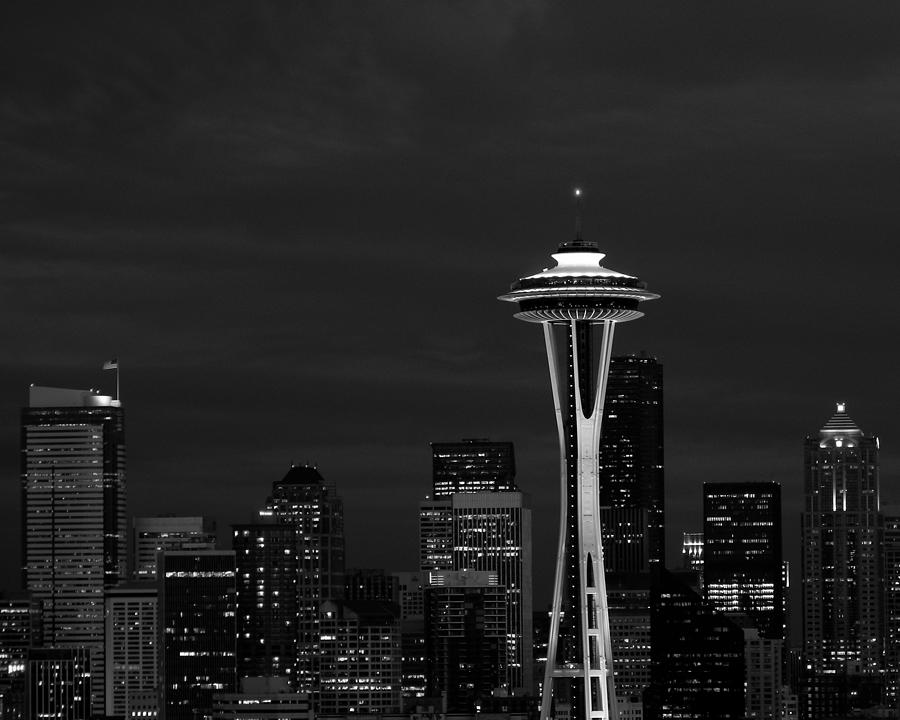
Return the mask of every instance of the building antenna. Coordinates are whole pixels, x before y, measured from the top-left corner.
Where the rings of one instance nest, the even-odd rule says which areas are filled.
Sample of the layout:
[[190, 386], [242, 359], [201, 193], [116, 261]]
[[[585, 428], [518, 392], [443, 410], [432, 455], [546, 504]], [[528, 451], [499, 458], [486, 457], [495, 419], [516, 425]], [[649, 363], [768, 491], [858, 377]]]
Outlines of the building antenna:
[[574, 192], [575, 202], [575, 238], [576, 242], [582, 241], [583, 217], [583, 196], [581, 188], [575, 188]]

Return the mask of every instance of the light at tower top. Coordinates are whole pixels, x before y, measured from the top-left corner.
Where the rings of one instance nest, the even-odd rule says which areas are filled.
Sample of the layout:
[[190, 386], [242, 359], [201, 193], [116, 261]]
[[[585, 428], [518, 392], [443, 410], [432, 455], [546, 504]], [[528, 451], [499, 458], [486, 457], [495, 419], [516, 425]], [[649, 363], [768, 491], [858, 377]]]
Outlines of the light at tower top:
[[558, 251], [550, 256], [556, 261], [556, 266], [518, 280], [512, 284], [508, 293], [500, 296], [500, 300], [518, 303], [519, 310], [514, 317], [531, 322], [552, 323], [576, 320], [596, 322], [623, 322], [639, 318], [644, 314], [637, 309], [640, 302], [660, 298], [658, 294], [647, 291], [646, 284], [635, 277], [606, 268], [601, 263], [605, 256], [594, 242], [582, 239], [580, 210], [582, 191], [576, 188], [575, 195], [577, 210], [575, 240], [560, 245]]

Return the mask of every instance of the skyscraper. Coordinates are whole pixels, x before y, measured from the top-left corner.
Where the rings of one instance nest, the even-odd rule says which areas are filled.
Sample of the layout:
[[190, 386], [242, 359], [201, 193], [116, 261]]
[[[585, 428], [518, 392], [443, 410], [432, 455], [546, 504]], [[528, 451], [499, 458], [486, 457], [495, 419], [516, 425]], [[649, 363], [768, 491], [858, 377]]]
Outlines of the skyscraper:
[[343, 595], [345, 562], [343, 504], [334, 485], [327, 483], [315, 467], [293, 465], [283, 479], [273, 483], [272, 493], [261, 515], [292, 526], [296, 534], [298, 635], [297, 654], [296, 687], [299, 691], [313, 693], [314, 703], [318, 687], [319, 641], [319, 620], [321, 603], [328, 599], [341, 599]]
[[507, 492], [519, 490], [515, 482], [516, 471], [513, 444], [509, 442], [494, 442], [484, 439], [464, 439], [460, 442], [449, 442], [431, 443], [433, 458], [433, 498], [437, 499], [446, 498], [456, 492]]
[[323, 602], [320, 611], [320, 683], [319, 714], [347, 716], [353, 713], [399, 713], [401, 708], [401, 651], [399, 605], [379, 600], [338, 600], [330, 599]]
[[26, 593], [18, 593], [12, 596], [0, 595], [0, 704], [3, 720], [22, 720], [25, 716], [26, 668], [29, 648], [38, 647], [42, 644], [40, 606]]
[[803, 656], [810, 675], [804, 706], [817, 717], [831, 717], [830, 712], [843, 712], [844, 708], [834, 702], [834, 695], [852, 694], [861, 702], [877, 693], [882, 659], [883, 616], [882, 611], [882, 548], [883, 530], [880, 504], [878, 438], [864, 433], [849, 417], [844, 403], [837, 403], [836, 411], [819, 432], [805, 440], [805, 506], [802, 515]]
[[504, 590], [508, 607], [506, 617], [509, 624], [505, 646], [507, 679], [505, 684], [510, 692], [529, 695], [534, 688], [532, 646], [533, 603], [531, 510], [524, 494], [520, 492], [458, 492], [443, 500], [425, 500], [420, 505], [420, 556], [423, 560], [422, 571], [482, 571], [496, 574]]
[[159, 611], [160, 700], [159, 711], [161, 720], [195, 720], [211, 711], [213, 694], [217, 692], [234, 692], [236, 687], [235, 554], [231, 551], [201, 551], [166, 551], [160, 554], [158, 567]]
[[781, 488], [778, 482], [704, 483], [704, 527], [703, 572], [705, 596], [718, 612], [747, 615], [752, 619], [764, 638], [785, 638], [781, 511]]
[[579, 213], [574, 241], [562, 244], [553, 256], [557, 267], [520, 279], [499, 299], [518, 303], [517, 319], [543, 324], [558, 431], [561, 460], [561, 522], [541, 716], [544, 720], [566, 711], [576, 720], [616, 718], [609, 622], [607, 611], [599, 497], [601, 481], [598, 458], [613, 335], [617, 323], [640, 318], [639, 303], [659, 297], [636, 278], [600, 266], [603, 256], [595, 244], [582, 239]]
[[604, 562], [607, 572], [638, 572], [665, 565], [663, 425], [663, 368], [656, 358], [645, 354], [613, 357], [610, 362], [599, 451], [599, 503], [603, 528]]
[[104, 590], [125, 577], [127, 532], [124, 428], [123, 411], [118, 401], [92, 391], [31, 386], [28, 407], [22, 410], [21, 475], [22, 488], [23, 580], [25, 588], [42, 604], [45, 646], [63, 648], [85, 648], [89, 651], [92, 712], [104, 714]]
[[106, 592], [106, 655], [106, 717], [129, 718], [136, 700], [141, 701], [149, 695], [156, 694], [158, 687], [158, 666], [157, 587], [152, 583], [141, 582], [121, 585]]
[[134, 517], [132, 523], [132, 571], [134, 579], [138, 581], [156, 581], [157, 554], [164, 550], [214, 550], [216, 546], [216, 525], [214, 519], [198, 516], [186, 516], [162, 515], [146, 517]]
[[233, 525], [233, 547], [236, 559], [237, 617], [237, 668], [239, 677], [284, 676], [292, 683], [296, 683], [296, 671], [299, 615], [297, 590], [298, 578], [297, 549], [297, 533], [294, 525], [270, 522]]
[[745, 641], [743, 629], [730, 619], [718, 613], [682, 578], [675, 573], [662, 571], [652, 587], [651, 614], [652, 653], [651, 683], [645, 696], [645, 719], [652, 720], [745, 720]]
[[884, 632], [885, 648], [884, 664], [885, 668], [885, 704], [889, 707], [897, 708], [900, 701], [900, 506], [883, 507], [884, 521], [883, 558], [884, 576], [885, 628]]

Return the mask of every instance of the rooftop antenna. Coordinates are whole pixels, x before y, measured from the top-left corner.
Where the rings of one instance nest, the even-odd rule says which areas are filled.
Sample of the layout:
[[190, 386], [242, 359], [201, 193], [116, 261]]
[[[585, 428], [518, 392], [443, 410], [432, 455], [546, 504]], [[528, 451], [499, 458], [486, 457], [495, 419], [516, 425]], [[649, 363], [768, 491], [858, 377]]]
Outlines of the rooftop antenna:
[[578, 242], [582, 241], [583, 215], [583, 203], [582, 190], [579, 188], [575, 188], [574, 192], [575, 202], [575, 241]]

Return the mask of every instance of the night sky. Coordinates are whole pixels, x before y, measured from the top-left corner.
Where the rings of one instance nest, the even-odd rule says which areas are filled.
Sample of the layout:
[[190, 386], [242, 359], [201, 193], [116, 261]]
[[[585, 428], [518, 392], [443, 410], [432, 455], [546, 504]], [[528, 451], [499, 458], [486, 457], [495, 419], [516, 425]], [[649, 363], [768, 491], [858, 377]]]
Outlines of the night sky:
[[[778, 480], [785, 491], [785, 545], [797, 559], [803, 438], [823, 425], [841, 399], [859, 426], [882, 437], [882, 497], [896, 499], [900, 451], [897, 288], [900, 229], [900, 12], [895, 2], [516, 2], [504, 3], [250, 3], [4, 4], [0, 14], [0, 481], [0, 587], [15, 587], [19, 562], [19, 414], [29, 383], [114, 390], [114, 373], [101, 373], [102, 361], [119, 357], [127, 428], [130, 514], [203, 513], [215, 516], [225, 539], [231, 522], [247, 522], [292, 461], [314, 463], [345, 497], [348, 563], [396, 570], [416, 567], [416, 504], [430, 490], [430, 441], [485, 437], [516, 442], [520, 486], [534, 498], [537, 577], [551, 571], [558, 497], [556, 431], [541, 333], [495, 299], [518, 277], [548, 266], [548, 254], [573, 235], [572, 187], [585, 188], [585, 238], [598, 241], [609, 267], [642, 277], [663, 299], [645, 305], [646, 318], [619, 327], [615, 352], [649, 351], [665, 364], [667, 518], [672, 562], [678, 555], [681, 530], [699, 530], [702, 481]], [[536, 581], [536, 602], [549, 600], [549, 584]]]

